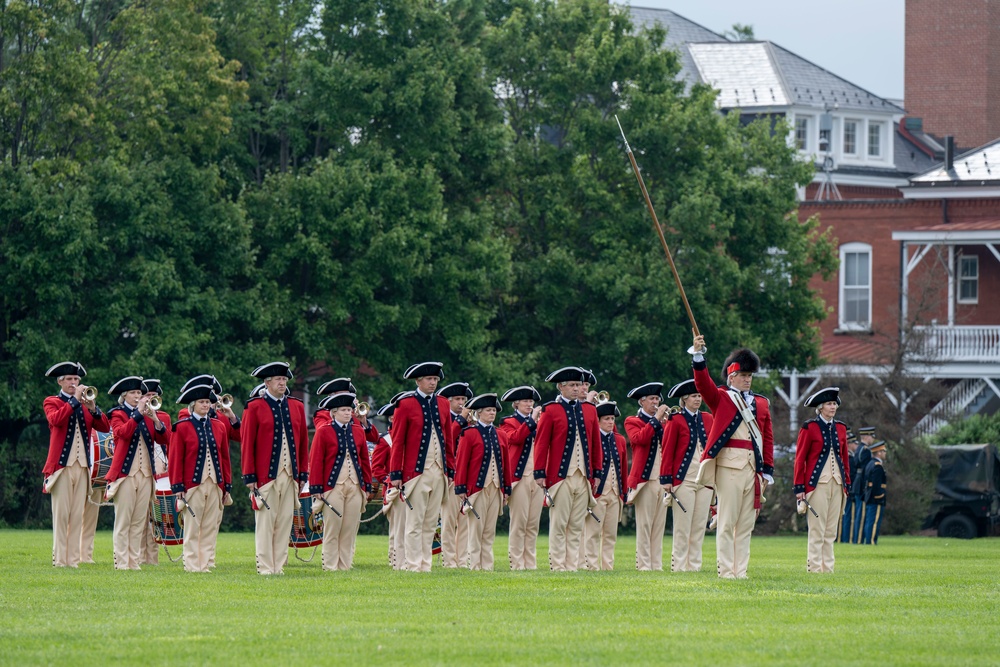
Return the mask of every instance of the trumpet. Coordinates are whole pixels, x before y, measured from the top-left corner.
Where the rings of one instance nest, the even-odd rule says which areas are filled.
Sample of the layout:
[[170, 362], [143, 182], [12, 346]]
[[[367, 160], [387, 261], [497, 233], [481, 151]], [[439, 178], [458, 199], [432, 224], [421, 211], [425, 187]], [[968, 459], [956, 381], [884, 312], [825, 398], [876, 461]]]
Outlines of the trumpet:
[[92, 386], [84, 386], [82, 396], [84, 401], [91, 402], [95, 400], [98, 392], [96, 387]]
[[368, 415], [371, 410], [371, 406], [366, 402], [361, 401], [356, 405], [355, 410], [359, 417], [364, 417]]
[[468, 424], [473, 425], [478, 424], [479, 418], [478, 411], [474, 410], [469, 412], [468, 419]]
[[216, 402], [217, 410], [219, 406], [223, 409], [230, 409], [234, 402], [234, 397], [230, 394], [224, 394], [219, 397], [217, 404]]
[[598, 404], [608, 402], [610, 401], [610, 394], [606, 391], [601, 391], [597, 393], [596, 400]]
[[153, 396], [147, 401], [147, 405], [152, 412], [159, 411], [162, 406], [162, 400], [157, 396]]

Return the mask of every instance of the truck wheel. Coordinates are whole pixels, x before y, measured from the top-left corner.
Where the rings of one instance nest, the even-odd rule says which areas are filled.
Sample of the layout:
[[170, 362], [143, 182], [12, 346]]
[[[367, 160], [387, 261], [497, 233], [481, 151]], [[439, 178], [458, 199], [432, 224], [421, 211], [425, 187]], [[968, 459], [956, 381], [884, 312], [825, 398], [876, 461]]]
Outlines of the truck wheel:
[[962, 539], [974, 539], [977, 535], [977, 530], [975, 522], [969, 517], [962, 514], [953, 514], [946, 517], [940, 522], [938, 530], [938, 537]]

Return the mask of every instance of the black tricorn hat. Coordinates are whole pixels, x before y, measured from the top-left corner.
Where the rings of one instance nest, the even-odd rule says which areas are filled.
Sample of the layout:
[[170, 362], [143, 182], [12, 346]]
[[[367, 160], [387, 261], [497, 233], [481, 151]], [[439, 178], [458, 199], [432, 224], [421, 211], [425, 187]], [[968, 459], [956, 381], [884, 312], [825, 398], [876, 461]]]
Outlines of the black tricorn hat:
[[605, 401], [607, 402], [600, 403], [596, 406], [598, 417], [611, 416], [620, 417], [620, 412], [617, 407], [617, 403], [610, 401]]
[[252, 389], [250, 393], [248, 398], [251, 399], [259, 396], [261, 392], [265, 389], [266, 385], [264, 383], [260, 383]]
[[667, 395], [670, 398], [681, 397], [693, 394], [699, 393], [696, 387], [694, 379], [688, 379], [673, 386], [669, 391]]
[[453, 382], [438, 390], [438, 395], [445, 398], [448, 398], [464, 396], [468, 399], [472, 399], [475, 395], [467, 382]]
[[58, 377], [68, 375], [76, 375], [82, 378], [87, 375], [85, 368], [79, 362], [64, 361], [53, 365], [45, 373], [45, 377]]
[[544, 381], [549, 382], [558, 383], [567, 382], [583, 382], [586, 378], [586, 371], [579, 367], [569, 366], [557, 370], [549, 374]]
[[145, 393], [155, 393], [162, 396], [163, 392], [159, 379], [148, 378], [143, 380], [141, 389]]
[[317, 389], [316, 393], [321, 396], [331, 394], [343, 392], [358, 393], [355, 387], [352, 383], [351, 378], [344, 377], [334, 379], [324, 383]]
[[403, 379], [416, 379], [421, 377], [436, 376], [442, 379], [444, 378], [443, 363], [430, 361], [432, 362], [423, 362], [412, 365], [403, 373]]
[[140, 376], [128, 376], [119, 380], [110, 388], [108, 393], [111, 395], [117, 395], [129, 391], [143, 389], [143, 378]]
[[744, 372], [755, 373], [759, 371], [760, 365], [760, 359], [753, 351], [747, 348], [739, 348], [730, 353], [724, 362], [722, 375], [727, 377], [737, 372]]
[[208, 385], [196, 385], [182, 392], [176, 402], [180, 404], [191, 403], [197, 400], [203, 399], [207, 399], [214, 403], [218, 402], [218, 397], [214, 391], [212, 386]]
[[807, 398], [804, 404], [805, 407], [818, 407], [825, 402], [835, 401], [838, 406], [842, 404], [839, 395], [839, 387], [827, 387], [816, 392]]
[[276, 361], [259, 366], [251, 373], [252, 377], [260, 378], [262, 380], [273, 377], [279, 377], [283, 376], [291, 379], [293, 376], [288, 363], [280, 361]]
[[487, 408], [495, 408], [499, 411], [502, 407], [499, 399], [495, 393], [485, 393], [475, 397], [466, 404], [466, 408], [470, 410], [479, 410]]
[[592, 370], [586, 369], [582, 369], [584, 372], [584, 377], [583, 381], [591, 385], [592, 386], [597, 384], [597, 379], [595, 375]]
[[509, 402], [523, 400], [533, 400], [537, 402], [541, 402], [541, 397], [538, 391], [533, 386], [518, 386], [507, 391], [501, 398], [502, 401]]
[[631, 389], [626, 396], [637, 400], [651, 395], [661, 396], [664, 384], [661, 382], [649, 382]]
[[356, 394], [345, 392], [341, 392], [336, 394], [325, 397], [319, 404], [319, 409], [324, 409], [333, 410], [342, 407], [354, 407], [354, 403], [356, 398]]
[[222, 393], [222, 389], [221, 385], [213, 375], [203, 374], [190, 378], [181, 388], [181, 393], [194, 386], [203, 385], [211, 385], [216, 393]]

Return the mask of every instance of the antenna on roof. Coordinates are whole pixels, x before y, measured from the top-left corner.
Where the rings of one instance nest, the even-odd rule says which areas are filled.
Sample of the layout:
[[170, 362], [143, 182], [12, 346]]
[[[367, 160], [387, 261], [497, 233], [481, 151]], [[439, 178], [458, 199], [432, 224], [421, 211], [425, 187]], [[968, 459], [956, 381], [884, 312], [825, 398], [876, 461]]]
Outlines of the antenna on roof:
[[839, 105], [825, 104], [825, 113], [821, 115], [819, 120], [820, 138], [820, 150], [825, 152], [823, 163], [824, 176], [816, 195], [815, 200], [841, 200], [842, 197], [832, 175], [835, 165], [832, 155], [832, 141], [833, 117], [830, 111]]

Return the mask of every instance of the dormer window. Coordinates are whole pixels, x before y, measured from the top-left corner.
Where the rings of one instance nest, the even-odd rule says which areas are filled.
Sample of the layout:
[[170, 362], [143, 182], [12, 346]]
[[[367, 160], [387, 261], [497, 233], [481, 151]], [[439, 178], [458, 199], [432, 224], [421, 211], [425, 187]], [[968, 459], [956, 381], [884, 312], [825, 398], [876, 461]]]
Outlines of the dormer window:
[[870, 122], [868, 126], [868, 157], [881, 158], [883, 157], [882, 139], [884, 123]]
[[858, 151], [858, 133], [859, 121], [851, 119], [844, 120], [843, 145], [843, 153], [846, 155], [857, 155]]
[[797, 149], [801, 151], [806, 151], [810, 150], [809, 139], [809, 118], [798, 116], [795, 119], [795, 141]]

